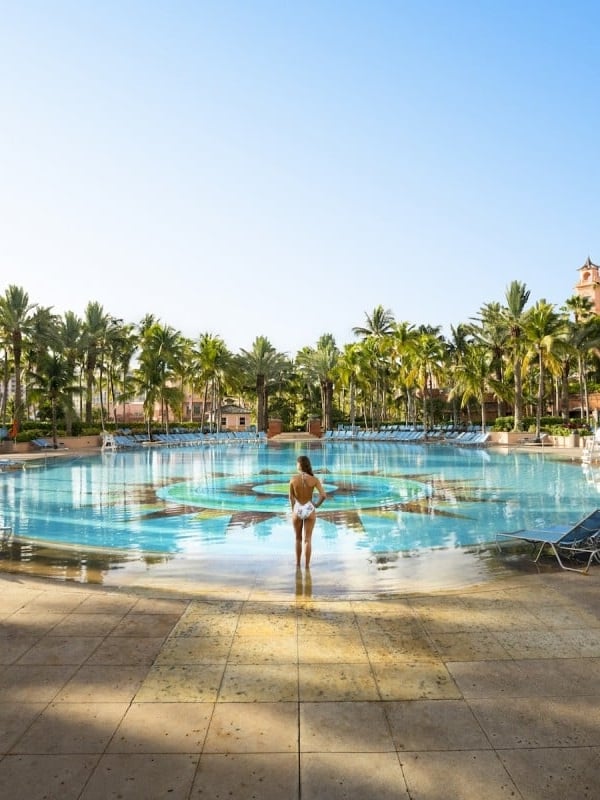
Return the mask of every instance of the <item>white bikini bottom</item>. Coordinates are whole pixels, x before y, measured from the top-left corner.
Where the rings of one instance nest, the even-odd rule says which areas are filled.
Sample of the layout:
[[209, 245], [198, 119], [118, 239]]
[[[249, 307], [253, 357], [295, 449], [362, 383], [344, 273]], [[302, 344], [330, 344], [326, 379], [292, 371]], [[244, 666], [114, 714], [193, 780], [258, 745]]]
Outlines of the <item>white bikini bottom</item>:
[[297, 501], [296, 501], [293, 508], [293, 513], [300, 519], [304, 520], [310, 516], [315, 510], [315, 506], [310, 501], [304, 504], [301, 504]]

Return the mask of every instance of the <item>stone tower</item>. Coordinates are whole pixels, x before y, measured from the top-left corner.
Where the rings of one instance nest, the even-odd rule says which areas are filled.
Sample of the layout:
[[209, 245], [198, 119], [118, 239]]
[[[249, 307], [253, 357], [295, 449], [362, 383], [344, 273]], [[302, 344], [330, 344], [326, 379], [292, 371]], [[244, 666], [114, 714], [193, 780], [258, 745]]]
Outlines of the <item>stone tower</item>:
[[586, 297], [590, 300], [595, 313], [600, 315], [600, 267], [592, 262], [589, 256], [583, 266], [579, 268], [579, 280], [574, 288], [579, 296]]

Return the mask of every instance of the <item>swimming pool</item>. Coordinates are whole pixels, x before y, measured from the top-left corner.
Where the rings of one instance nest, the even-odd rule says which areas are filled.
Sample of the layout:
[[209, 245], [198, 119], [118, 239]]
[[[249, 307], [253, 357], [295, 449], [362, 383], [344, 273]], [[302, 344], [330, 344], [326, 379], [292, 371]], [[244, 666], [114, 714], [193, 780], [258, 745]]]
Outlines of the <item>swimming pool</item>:
[[382, 573], [406, 559], [449, 560], [451, 552], [483, 552], [498, 531], [566, 522], [583, 515], [594, 502], [578, 462], [562, 461], [538, 451], [529, 453], [439, 445], [332, 442], [308, 446], [304, 443], [170, 448], [151, 447], [134, 451], [55, 459], [49, 464], [0, 474], [0, 509], [4, 524], [12, 525], [16, 541], [39, 547], [101, 553], [111, 565], [142, 562], [147, 570], [154, 564], [169, 564], [172, 574], [185, 572], [185, 564], [195, 562], [195, 569], [206, 569], [208, 564], [239, 564], [271, 566], [293, 557], [293, 537], [286, 489], [298, 455], [307, 452], [330, 497], [319, 513], [314, 539], [314, 561], [354, 570], [363, 565]]

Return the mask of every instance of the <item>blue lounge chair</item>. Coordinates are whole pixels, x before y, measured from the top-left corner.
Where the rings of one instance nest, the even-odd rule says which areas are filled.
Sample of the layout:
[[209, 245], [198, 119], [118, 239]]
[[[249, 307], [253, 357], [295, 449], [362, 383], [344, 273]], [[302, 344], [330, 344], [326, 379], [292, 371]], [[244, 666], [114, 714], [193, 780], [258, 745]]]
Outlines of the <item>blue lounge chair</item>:
[[38, 449], [43, 450], [50, 449], [66, 449], [64, 443], [57, 442], [56, 448], [54, 446], [52, 440], [42, 438], [39, 438], [31, 440], [31, 444]]
[[[521, 540], [532, 544], [538, 551], [533, 561], [537, 562], [545, 549], [549, 547], [562, 569], [578, 572], [587, 573], [593, 560], [600, 561], [600, 509], [596, 509], [572, 526], [560, 525], [496, 534], [496, 539], [503, 537]], [[587, 562], [582, 569], [566, 566], [560, 556], [572, 558], [579, 557], [587, 558]]]

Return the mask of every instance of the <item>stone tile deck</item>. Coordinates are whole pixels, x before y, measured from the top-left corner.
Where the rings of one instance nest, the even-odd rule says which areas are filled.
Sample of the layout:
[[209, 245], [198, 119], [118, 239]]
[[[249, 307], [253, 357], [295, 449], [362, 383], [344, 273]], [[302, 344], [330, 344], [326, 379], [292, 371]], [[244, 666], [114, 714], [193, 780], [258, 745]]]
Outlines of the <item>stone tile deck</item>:
[[250, 590], [245, 597], [198, 591], [186, 597], [161, 591], [69, 585], [0, 573], [0, 797], [12, 800], [65, 800], [231, 798], [262, 800], [492, 800], [591, 800], [600, 794], [600, 567], [585, 576], [561, 572], [523, 574], [474, 588], [377, 600], [320, 599]]

